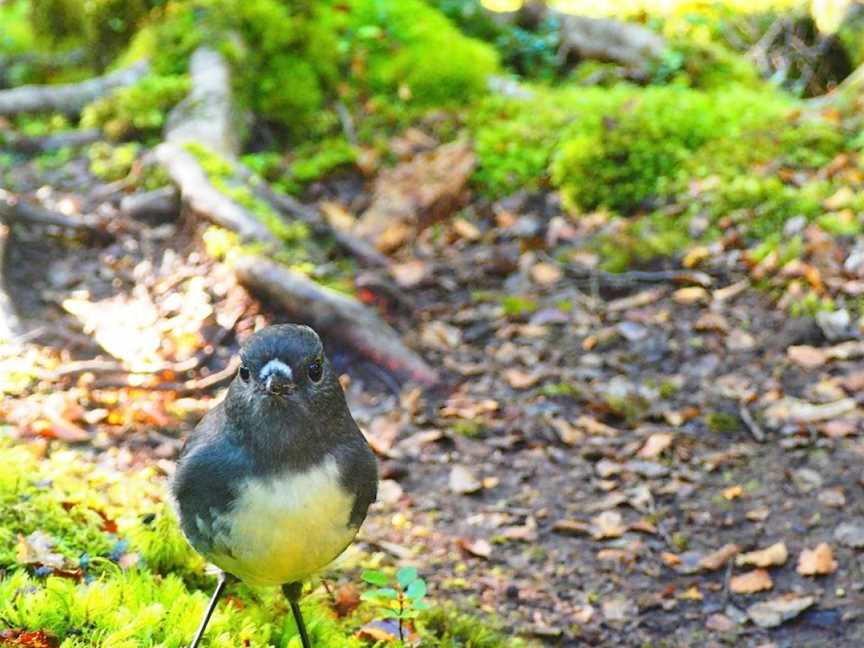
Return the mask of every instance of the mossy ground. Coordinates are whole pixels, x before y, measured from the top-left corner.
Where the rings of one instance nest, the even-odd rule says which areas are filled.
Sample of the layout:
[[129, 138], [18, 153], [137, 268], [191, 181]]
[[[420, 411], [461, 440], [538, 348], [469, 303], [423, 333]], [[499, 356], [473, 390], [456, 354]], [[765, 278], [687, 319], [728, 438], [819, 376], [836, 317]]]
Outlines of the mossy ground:
[[[0, 478], [0, 628], [46, 632], [58, 638], [61, 648], [158, 646], [168, 648], [187, 645], [199, 622], [215, 580], [205, 571], [205, 564], [183, 538], [166, 498], [165, 479], [151, 467], [131, 467], [129, 455], [114, 451], [95, 457], [57, 447], [44, 457], [45, 445], [21, 446], [0, 439], [0, 461], [5, 466]], [[205, 645], [232, 648], [239, 646], [299, 647], [299, 638], [282, 594], [276, 589], [254, 589], [235, 583], [211, 620]], [[303, 610], [313, 641], [320, 646], [351, 648], [370, 645], [354, 636], [363, 624], [375, 618], [376, 610], [365, 603], [346, 617], [338, 620], [320, 587], [303, 599]], [[490, 648], [513, 644], [479, 621], [455, 611], [434, 608], [417, 626], [426, 646]], [[378, 558], [353, 553], [344, 563], [346, 567], [359, 562], [375, 564]]]

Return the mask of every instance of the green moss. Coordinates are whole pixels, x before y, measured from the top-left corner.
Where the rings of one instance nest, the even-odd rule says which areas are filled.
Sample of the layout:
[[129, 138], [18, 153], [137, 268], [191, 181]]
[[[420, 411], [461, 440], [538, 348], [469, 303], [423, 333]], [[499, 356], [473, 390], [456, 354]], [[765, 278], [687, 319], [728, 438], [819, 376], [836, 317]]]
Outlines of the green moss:
[[156, 75], [149, 75], [131, 86], [116, 90], [107, 96], [97, 100], [86, 106], [82, 114], [81, 125], [90, 128], [102, 128], [106, 135], [113, 139], [121, 139], [136, 135], [160, 133], [163, 128], [169, 109], [177, 103], [189, 92], [189, 80], [187, 75], [160, 76]]
[[435, 637], [427, 644], [432, 648], [502, 648], [506, 647], [515, 648], [525, 647], [527, 644], [522, 641], [503, 635], [493, 627], [483, 623], [478, 623], [477, 618], [458, 611], [454, 608], [440, 607], [431, 610], [423, 614], [420, 619], [421, 635], [431, 634]]
[[500, 302], [505, 315], [512, 317], [523, 317], [532, 314], [537, 310], [538, 306], [536, 302], [527, 298], [514, 295], [508, 295], [501, 298]]
[[472, 180], [482, 192], [493, 197], [507, 195], [519, 189], [536, 189], [546, 183], [549, 160], [561, 141], [570, 132], [601, 128], [603, 115], [615, 109], [638, 91], [634, 86], [620, 85], [610, 89], [565, 87], [554, 89], [538, 87], [530, 88], [532, 96], [528, 98], [489, 97], [479, 102], [468, 115], [468, 127], [472, 134], [477, 158], [477, 169]]
[[701, 92], [679, 87], [656, 87], [646, 89], [616, 109], [594, 117], [601, 122], [599, 127], [583, 128], [562, 143], [551, 165], [553, 182], [558, 186], [567, 205], [585, 210], [606, 207], [627, 212], [640, 208], [648, 201], [667, 194], [678, 178], [680, 167], [694, 152], [713, 140], [739, 138], [744, 133], [782, 118], [789, 110], [789, 104], [778, 96], [768, 100], [764, 94], [737, 87], [714, 93]]
[[499, 71], [498, 55], [490, 45], [463, 35], [442, 13], [421, 0], [350, 0], [346, 6], [342, 44], [350, 53], [356, 73], [355, 81], [367, 83], [370, 93], [398, 94], [402, 99], [424, 105], [434, 105], [456, 101], [461, 102], [484, 93], [488, 76]]
[[[204, 573], [204, 564], [182, 537], [166, 499], [164, 480], [151, 469], [128, 469], [109, 452], [96, 462], [79, 453], [56, 449], [44, 458], [0, 438], [0, 562], [0, 629], [41, 630], [57, 638], [60, 648], [83, 648], [91, 646], [179, 648], [188, 644], [200, 620], [215, 582]], [[217, 607], [207, 630], [206, 646], [233, 648], [237, 646], [296, 648], [300, 642], [287, 605], [278, 588], [253, 589], [241, 584], [229, 585], [231, 603], [225, 600]], [[468, 646], [491, 648], [514, 644], [477, 619], [449, 610], [431, 610], [419, 626], [424, 645], [445, 647]], [[355, 637], [356, 630], [378, 613], [364, 603], [354, 614], [337, 621], [320, 592], [305, 596], [302, 606], [313, 644], [335, 648], [359, 648], [366, 645]], [[42, 532], [54, 541], [51, 551], [62, 556], [66, 573], [72, 577], [77, 569], [84, 578], [63, 577], [24, 562], [28, 551], [16, 547], [31, 533]]]
[[762, 87], [764, 83], [754, 65], [746, 57], [715, 42], [697, 40], [692, 38], [676, 38], [671, 41], [669, 48], [659, 62], [654, 72], [654, 82], [679, 84], [702, 90], [710, 90], [736, 85], [757, 88]]
[[113, 145], [105, 142], [96, 142], [89, 147], [88, 152], [90, 163], [90, 170], [92, 174], [106, 181], [120, 180], [129, 174], [140, 150], [140, 145], [135, 142], [117, 145]]
[[709, 412], [705, 417], [705, 423], [709, 431], [716, 433], [733, 433], [739, 431], [741, 427], [740, 419], [735, 415], [724, 412]]

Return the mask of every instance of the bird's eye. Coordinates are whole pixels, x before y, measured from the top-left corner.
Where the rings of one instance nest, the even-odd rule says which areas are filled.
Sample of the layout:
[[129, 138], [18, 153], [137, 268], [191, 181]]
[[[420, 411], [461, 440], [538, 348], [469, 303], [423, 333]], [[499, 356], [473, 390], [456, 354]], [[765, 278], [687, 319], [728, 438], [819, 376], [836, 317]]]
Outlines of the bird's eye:
[[246, 366], [240, 366], [238, 373], [240, 380], [244, 382], [248, 382], [251, 376], [250, 371]]
[[317, 384], [321, 379], [323, 375], [323, 365], [317, 361], [312, 363], [308, 367], [308, 375], [311, 381]]

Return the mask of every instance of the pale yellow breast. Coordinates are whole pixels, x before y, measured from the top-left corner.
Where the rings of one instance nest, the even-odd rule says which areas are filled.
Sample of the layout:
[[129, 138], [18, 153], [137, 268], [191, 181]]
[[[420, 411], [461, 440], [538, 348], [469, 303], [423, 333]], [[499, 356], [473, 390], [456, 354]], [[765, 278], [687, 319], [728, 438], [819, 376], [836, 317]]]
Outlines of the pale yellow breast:
[[355, 497], [341, 488], [337, 463], [331, 458], [318, 466], [303, 473], [292, 473], [272, 478], [252, 479], [244, 485], [234, 506], [230, 531], [218, 539], [218, 543], [228, 548], [231, 554], [220, 554], [209, 557], [217, 566], [251, 584], [258, 585], [275, 585], [302, 580], [329, 564], [346, 548], [357, 532], [348, 525]]

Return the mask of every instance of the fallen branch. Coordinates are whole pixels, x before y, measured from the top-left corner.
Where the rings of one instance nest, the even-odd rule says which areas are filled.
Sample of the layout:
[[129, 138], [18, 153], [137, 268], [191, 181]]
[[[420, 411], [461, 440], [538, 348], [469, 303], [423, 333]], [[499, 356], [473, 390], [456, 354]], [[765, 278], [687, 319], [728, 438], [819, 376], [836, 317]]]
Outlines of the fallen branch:
[[847, 78], [828, 94], [808, 100], [806, 105], [809, 109], [818, 111], [828, 108], [834, 108], [842, 112], [854, 112], [858, 100], [864, 105], [864, 64], [857, 67]]
[[9, 236], [9, 228], [5, 225], [0, 225], [0, 340], [7, 341], [18, 337], [22, 332], [22, 327], [12, 301], [6, 290], [2, 280], [5, 275], [3, 271], [5, 267], [5, 251]]
[[120, 208], [123, 213], [132, 218], [154, 221], [166, 221], [174, 218], [179, 212], [179, 195], [175, 187], [168, 186], [154, 190], [126, 195], [121, 199]]
[[139, 61], [130, 66], [102, 76], [89, 79], [79, 83], [44, 85], [26, 85], [0, 92], [0, 115], [6, 116], [26, 112], [54, 111], [69, 114], [77, 114], [89, 103], [107, 94], [116, 88], [132, 85], [148, 73], [149, 65], [147, 61]]
[[312, 326], [325, 336], [336, 339], [346, 347], [367, 358], [401, 380], [409, 380], [428, 386], [436, 385], [440, 377], [415, 353], [404, 346], [398, 334], [372, 311], [355, 300], [318, 284], [284, 266], [262, 257], [244, 257], [237, 262], [235, 268], [239, 281], [255, 292], [266, 296], [280, 304], [292, 318]]
[[109, 233], [104, 229], [98, 226], [45, 208], [20, 199], [19, 197], [4, 190], [0, 189], [0, 219], [7, 224], [16, 223], [44, 226], [54, 226], [66, 229], [85, 232], [98, 238], [104, 239], [110, 237]]
[[368, 266], [387, 267], [390, 263], [389, 259], [378, 251], [375, 247], [366, 241], [350, 233], [331, 227], [317, 209], [307, 206], [290, 196], [276, 193], [269, 185], [263, 182], [252, 185], [254, 192], [260, 197], [265, 200], [281, 214], [295, 218], [304, 223], [318, 236], [331, 236], [342, 249]]
[[78, 148], [92, 143], [102, 139], [102, 132], [97, 129], [87, 129], [56, 133], [45, 136], [30, 136], [19, 133], [8, 132], [0, 133], [0, 141], [8, 148], [17, 152], [29, 154], [36, 154], [48, 152], [63, 148]]

